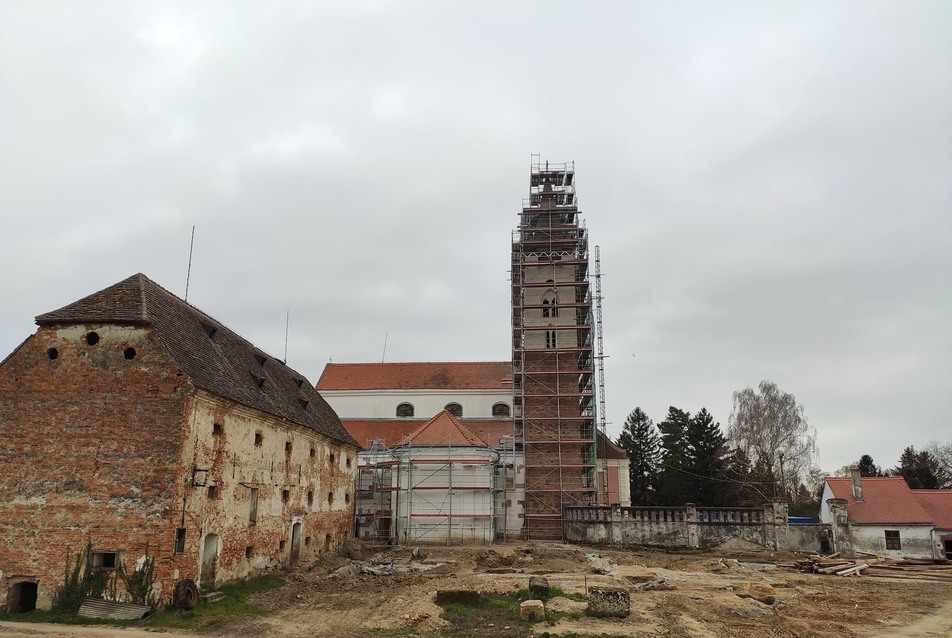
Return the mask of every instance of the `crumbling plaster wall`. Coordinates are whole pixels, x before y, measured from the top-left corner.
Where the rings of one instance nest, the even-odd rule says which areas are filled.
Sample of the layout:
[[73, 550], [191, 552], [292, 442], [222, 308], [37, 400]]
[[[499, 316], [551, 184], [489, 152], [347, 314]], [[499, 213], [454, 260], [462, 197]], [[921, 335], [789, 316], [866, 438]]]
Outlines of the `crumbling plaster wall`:
[[[212, 558], [204, 556], [206, 535], [215, 534], [220, 539], [214, 577], [217, 582], [239, 579], [260, 571], [292, 563], [292, 549], [298, 549], [298, 561], [313, 561], [320, 553], [335, 550], [351, 533], [353, 522], [357, 447], [346, 446], [312, 430], [200, 391], [193, 399], [184, 454], [187, 464], [183, 477], [184, 520], [179, 507], [175, 518], [185, 530], [185, 543], [189, 553], [196, 552], [190, 572], [196, 580], [202, 580], [201, 566]], [[301, 523], [300, 544], [294, 548], [291, 526]], [[257, 490], [256, 518], [251, 520], [252, 490]]]

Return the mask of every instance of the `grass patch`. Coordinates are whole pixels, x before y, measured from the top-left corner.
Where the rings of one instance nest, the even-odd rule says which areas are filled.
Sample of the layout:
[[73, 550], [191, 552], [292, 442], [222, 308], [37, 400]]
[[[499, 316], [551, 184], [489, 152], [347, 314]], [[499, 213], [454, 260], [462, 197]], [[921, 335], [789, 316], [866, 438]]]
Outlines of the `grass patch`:
[[37, 622], [73, 625], [106, 625], [120, 627], [146, 627], [188, 629], [199, 631], [219, 629], [233, 622], [240, 622], [263, 613], [260, 608], [247, 602], [246, 597], [254, 593], [272, 590], [284, 586], [285, 580], [279, 576], [269, 575], [232, 585], [224, 585], [218, 590], [226, 595], [223, 599], [211, 604], [201, 604], [188, 611], [171, 610], [158, 613], [140, 621], [120, 621], [108, 619], [89, 618], [43, 610], [37, 610], [18, 614], [0, 613], [0, 620], [14, 622]]
[[167, 628], [191, 629], [199, 631], [217, 629], [234, 622], [239, 622], [263, 613], [262, 609], [245, 601], [248, 595], [280, 588], [286, 581], [279, 576], [269, 575], [230, 585], [224, 585], [217, 590], [225, 595], [224, 598], [211, 604], [201, 604], [188, 611], [172, 610], [153, 615], [140, 623], [145, 626]]

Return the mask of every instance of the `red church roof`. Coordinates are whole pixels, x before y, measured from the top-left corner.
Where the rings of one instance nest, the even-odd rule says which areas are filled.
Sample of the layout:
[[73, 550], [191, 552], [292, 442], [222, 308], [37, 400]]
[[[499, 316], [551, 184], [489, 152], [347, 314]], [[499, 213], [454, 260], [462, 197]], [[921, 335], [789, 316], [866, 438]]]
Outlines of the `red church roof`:
[[[400, 444], [427, 422], [419, 420], [398, 419], [400, 420], [342, 420], [343, 426], [365, 451], [371, 449], [374, 440], [379, 440], [383, 447], [393, 447]], [[462, 424], [485, 445], [496, 448], [509, 446], [499, 444], [500, 439], [513, 436], [513, 420], [460, 420]]]
[[847, 499], [847, 515], [851, 522], [858, 524], [925, 524], [932, 523], [934, 519], [921, 505], [902, 477], [865, 477], [861, 478], [863, 501], [858, 501], [854, 498], [852, 477], [826, 477], [835, 498]]
[[458, 390], [465, 389], [512, 390], [511, 363], [507, 361], [497, 362], [424, 362], [392, 363], [327, 363], [316, 386], [319, 391], [334, 390], [426, 389]]

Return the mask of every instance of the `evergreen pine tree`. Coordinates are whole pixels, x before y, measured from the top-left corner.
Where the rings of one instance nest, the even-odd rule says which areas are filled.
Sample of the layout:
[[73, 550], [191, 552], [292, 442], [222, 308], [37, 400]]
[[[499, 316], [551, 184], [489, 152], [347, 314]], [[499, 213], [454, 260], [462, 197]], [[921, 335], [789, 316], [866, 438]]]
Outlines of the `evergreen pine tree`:
[[691, 414], [670, 405], [666, 419], [658, 424], [662, 446], [661, 459], [662, 467], [659, 478], [659, 504], [668, 505], [680, 505], [690, 501], [689, 464], [687, 434]]
[[715, 422], [706, 409], [702, 408], [687, 424], [686, 435], [688, 469], [691, 473], [689, 483], [692, 488], [689, 498], [698, 505], [711, 506], [724, 504], [722, 496], [723, 492], [715, 479], [719, 478], [724, 468], [724, 461], [726, 437], [722, 434], [719, 422]]
[[651, 505], [655, 503], [660, 456], [660, 439], [652, 420], [637, 406], [628, 416], [616, 444], [626, 450], [630, 463], [630, 487], [631, 501], [633, 505]]

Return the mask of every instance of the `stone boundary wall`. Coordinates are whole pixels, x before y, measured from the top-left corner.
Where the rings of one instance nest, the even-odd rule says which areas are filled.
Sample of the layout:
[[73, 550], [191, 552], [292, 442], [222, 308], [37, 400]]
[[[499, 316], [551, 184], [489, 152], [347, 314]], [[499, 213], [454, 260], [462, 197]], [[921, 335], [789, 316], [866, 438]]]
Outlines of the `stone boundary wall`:
[[776, 500], [759, 508], [701, 508], [691, 504], [681, 507], [567, 507], [564, 516], [564, 532], [566, 541], [615, 545], [655, 545], [671, 547], [712, 548], [735, 539], [770, 549], [817, 553], [823, 549], [822, 540], [830, 538], [830, 526], [825, 524], [791, 525], [787, 522], [788, 506], [785, 500]]

